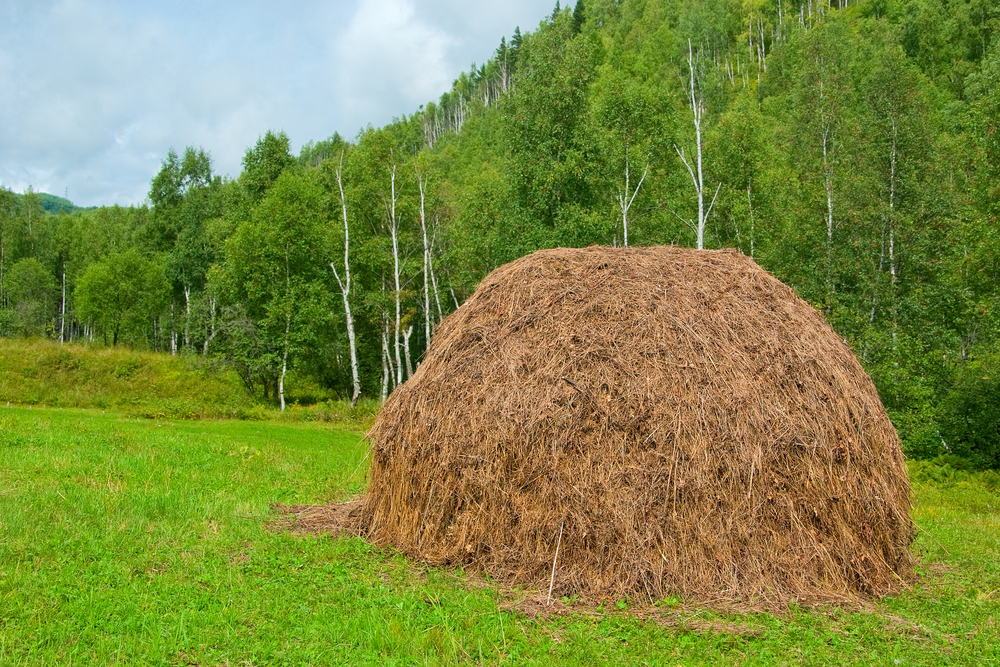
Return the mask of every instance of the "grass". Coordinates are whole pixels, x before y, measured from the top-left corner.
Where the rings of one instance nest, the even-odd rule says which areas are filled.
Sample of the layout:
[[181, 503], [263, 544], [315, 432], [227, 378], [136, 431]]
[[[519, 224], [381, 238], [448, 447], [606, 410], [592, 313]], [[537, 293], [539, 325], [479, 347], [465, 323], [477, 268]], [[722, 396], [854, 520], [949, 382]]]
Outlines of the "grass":
[[205, 367], [199, 357], [175, 357], [168, 354], [138, 351], [127, 348], [93, 348], [76, 345], [62, 345], [46, 340], [0, 339], [0, 401], [19, 404], [106, 409], [147, 417], [229, 418], [249, 416], [256, 404], [246, 393], [235, 374]]
[[363, 488], [365, 447], [359, 433], [317, 422], [146, 420], [87, 409], [0, 408], [0, 665], [249, 665], [626, 664], [673, 665], [870, 664], [889, 665], [992, 664], [1000, 661], [1000, 497], [987, 476], [926, 465], [914, 467], [915, 517], [921, 527], [915, 545], [925, 575], [914, 588], [863, 611], [833, 608], [791, 609], [782, 614], [714, 612], [675, 600], [663, 601], [651, 621], [631, 616], [627, 600], [598, 611], [569, 603], [562, 617], [533, 618], [509, 609], [519, 596], [463, 573], [423, 567], [373, 548], [360, 539], [294, 535], [273, 529], [271, 503], [320, 503], [346, 499]]
[[7, 404], [109, 410], [146, 418], [332, 421], [360, 428], [370, 424], [378, 408], [377, 400], [361, 401], [355, 409], [305, 378], [289, 375], [288, 411], [280, 414], [274, 404], [260, 402], [248, 394], [236, 374], [217, 361], [190, 354], [175, 356], [164, 353], [138, 351], [125, 347], [91, 347], [72, 344], [61, 345], [50, 340], [0, 339], [0, 405]]

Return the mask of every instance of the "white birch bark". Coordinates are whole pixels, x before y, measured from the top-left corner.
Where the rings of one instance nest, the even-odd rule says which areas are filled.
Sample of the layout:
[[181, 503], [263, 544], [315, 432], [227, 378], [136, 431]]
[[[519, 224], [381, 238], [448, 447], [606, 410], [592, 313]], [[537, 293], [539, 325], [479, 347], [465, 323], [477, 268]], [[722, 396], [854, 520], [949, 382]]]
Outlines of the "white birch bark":
[[416, 171], [420, 198], [420, 221], [423, 243], [423, 274], [425, 341], [425, 346], [430, 347], [432, 324], [432, 316], [430, 304], [430, 270], [431, 254], [425, 212], [425, 195], [426, 179], [421, 177], [419, 170]]
[[186, 304], [186, 313], [184, 327], [184, 344], [185, 348], [190, 348], [190, 344], [189, 329], [191, 313], [190, 302], [190, 296], [191, 292], [190, 287], [186, 286], [184, 288], [184, 292]]
[[402, 371], [401, 310], [401, 292], [400, 277], [401, 273], [398, 232], [398, 223], [396, 215], [396, 192], [395, 185], [396, 167], [395, 163], [390, 167], [391, 183], [391, 194], [389, 215], [390, 219], [390, 227], [394, 266], [394, 293], [395, 311], [394, 344], [396, 378], [395, 382], [397, 386], [403, 382]]
[[342, 173], [343, 153], [342, 151], [340, 163], [336, 171], [336, 176], [341, 198], [344, 229], [344, 280], [342, 281], [335, 265], [331, 262], [330, 266], [341, 289], [344, 307], [350, 354], [353, 388], [353, 392], [351, 401], [352, 407], [356, 405], [360, 395], [359, 367], [356, 350], [356, 338], [349, 297], [351, 286], [351, 278], [349, 258], [349, 229], [346, 199], [342, 183]]
[[177, 334], [175, 330], [174, 304], [175, 303], [171, 302], [171, 328], [170, 337], [171, 355], [177, 355]]
[[214, 295], [210, 295], [209, 298], [208, 303], [210, 318], [210, 327], [209, 334], [205, 339], [203, 343], [203, 356], [207, 356], [210, 342], [216, 337], [216, 301]]
[[281, 373], [279, 379], [278, 391], [281, 411], [283, 412], [285, 408], [284, 389], [284, 381], [287, 370], [287, 363], [289, 347], [290, 323], [291, 312], [290, 305], [287, 301], [291, 297], [290, 282], [289, 251], [289, 243], [286, 241], [285, 253], [286, 275], [285, 309], [286, 321], [286, 327], [284, 339], [283, 360]]
[[381, 336], [382, 342], [382, 367], [383, 371], [382, 376], [381, 401], [384, 402], [388, 395], [389, 380], [391, 375], [391, 369], [389, 363], [390, 353], [389, 355], [388, 338], [385, 325], [383, 327]]
[[434, 236], [432, 236], [431, 244], [432, 254], [430, 260], [429, 266], [433, 291], [437, 310], [437, 320], [439, 324], [444, 318], [440, 298], [438, 285], [434, 271], [433, 254], [433, 248], [435, 244], [436, 230], [437, 225], [435, 224]]
[[[898, 312], [897, 295], [898, 267], [895, 243], [895, 229], [894, 206], [895, 183], [897, 152], [898, 122], [894, 117], [892, 123], [892, 135], [890, 165], [890, 191], [888, 232], [889, 230], [889, 263], [891, 280], [892, 316], [892, 339], [894, 362], [895, 367], [899, 365], [898, 356]], [[963, 349], [963, 360], [966, 355]]]
[[413, 366], [411, 361], [410, 344], [410, 339], [413, 333], [414, 328], [412, 324], [403, 331], [404, 345], [406, 368], [407, 373], [406, 380], [413, 376]]
[[66, 277], [65, 270], [62, 271], [62, 288], [61, 311], [61, 317], [60, 330], [59, 343], [63, 344], [65, 340], [65, 323], [66, 301]]
[[286, 312], [286, 328], [284, 341], [283, 360], [281, 373], [279, 379], [279, 383], [278, 388], [280, 404], [280, 409], [283, 413], [285, 409], [284, 382], [287, 370], [288, 349], [290, 328], [290, 312]]
[[828, 118], [825, 103], [825, 94], [822, 77], [819, 82], [820, 94], [820, 110], [822, 129], [821, 137], [824, 179], [827, 207], [826, 225], [827, 231], [826, 266], [827, 298], [826, 312], [831, 312], [834, 288], [833, 279], [833, 256], [832, 258], [835, 225], [834, 221], [833, 190], [833, 174], [830, 154], [833, 150], [833, 140], [832, 121]]
[[693, 56], [693, 50], [689, 38], [689, 57], [688, 61], [690, 75], [689, 96], [695, 130], [696, 146], [696, 164], [694, 168], [688, 161], [683, 149], [674, 144], [675, 150], [686, 167], [693, 182], [698, 202], [698, 217], [697, 224], [693, 225], [689, 222], [689, 226], [693, 226], [696, 233], [698, 249], [704, 249], [704, 236], [706, 221], [712, 210], [721, 186], [720, 182], [707, 211], [704, 204], [704, 185], [701, 129], [704, 110], [703, 100], [698, 94], [696, 83]]
[[630, 187], [630, 164], [629, 145], [627, 139], [624, 139], [625, 155], [625, 170], [624, 189], [619, 188], [617, 199], [622, 217], [623, 231], [623, 246], [628, 248], [628, 237], [629, 211], [648, 171], [648, 162], [641, 177], [633, 192]]

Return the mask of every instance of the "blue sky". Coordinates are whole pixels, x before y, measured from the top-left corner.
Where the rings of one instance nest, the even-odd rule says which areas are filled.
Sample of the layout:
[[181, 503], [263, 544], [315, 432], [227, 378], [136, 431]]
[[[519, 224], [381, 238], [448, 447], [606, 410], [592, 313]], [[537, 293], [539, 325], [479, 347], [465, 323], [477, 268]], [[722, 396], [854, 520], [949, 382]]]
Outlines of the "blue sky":
[[243, 154], [268, 128], [287, 132], [296, 151], [304, 142], [326, 138], [336, 132], [352, 138], [367, 124], [379, 126], [440, 96], [472, 62], [483, 63], [513, 29], [533, 30], [554, 5], [554, 0], [489, 0], [478, 4], [453, 0], [337, 0], [128, 2], [124, 0], [1, 0], [0, 5], [0, 183], [20, 193], [29, 185], [86, 206], [141, 203], [169, 147], [202, 146], [212, 155], [215, 172], [237, 176]]

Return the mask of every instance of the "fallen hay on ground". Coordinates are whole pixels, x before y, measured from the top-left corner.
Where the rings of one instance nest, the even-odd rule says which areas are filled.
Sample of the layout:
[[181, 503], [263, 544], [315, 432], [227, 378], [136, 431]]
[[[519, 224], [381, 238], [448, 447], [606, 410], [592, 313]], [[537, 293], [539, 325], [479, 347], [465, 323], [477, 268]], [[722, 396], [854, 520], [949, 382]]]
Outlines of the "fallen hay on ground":
[[288, 505], [280, 503], [273, 504], [272, 508], [278, 515], [276, 527], [289, 530], [296, 533], [331, 533], [337, 535], [358, 535], [361, 521], [362, 503], [358, 498], [346, 502], [327, 505]]
[[461, 308], [441, 324], [418, 372], [388, 398], [371, 431], [370, 483], [358, 521], [369, 540], [432, 564], [472, 567], [511, 584], [537, 586], [557, 597], [659, 599], [674, 595], [693, 600], [783, 603], [799, 600], [841, 601], [893, 593], [912, 577], [909, 483], [899, 442], [873, 385], [847, 346], [813, 307], [747, 257], [729, 251], [698, 251], [669, 247], [616, 249], [594, 247], [540, 251], [494, 270]]

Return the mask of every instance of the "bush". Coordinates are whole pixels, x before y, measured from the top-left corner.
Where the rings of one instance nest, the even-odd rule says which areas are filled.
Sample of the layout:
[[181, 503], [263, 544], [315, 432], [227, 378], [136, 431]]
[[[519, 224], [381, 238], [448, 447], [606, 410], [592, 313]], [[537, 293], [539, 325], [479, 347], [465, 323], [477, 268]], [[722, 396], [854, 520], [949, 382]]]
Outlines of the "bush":
[[946, 441], [943, 439], [937, 413], [929, 404], [922, 404], [912, 411], [907, 412], [890, 410], [889, 413], [892, 421], [898, 432], [903, 450], [907, 457], [911, 459], [931, 459], [946, 453], [947, 449]]
[[952, 452], [971, 461], [979, 468], [1000, 468], [1000, 353], [993, 351], [979, 358], [968, 361], [957, 369], [952, 388], [943, 401], [941, 413], [943, 435]]
[[974, 462], [952, 454], [940, 456], [932, 460], [913, 461], [909, 466], [911, 482], [920, 482], [929, 483], [947, 488], [957, 485], [979, 487], [993, 493], [1000, 492], [1000, 473], [994, 470], [976, 471]]

